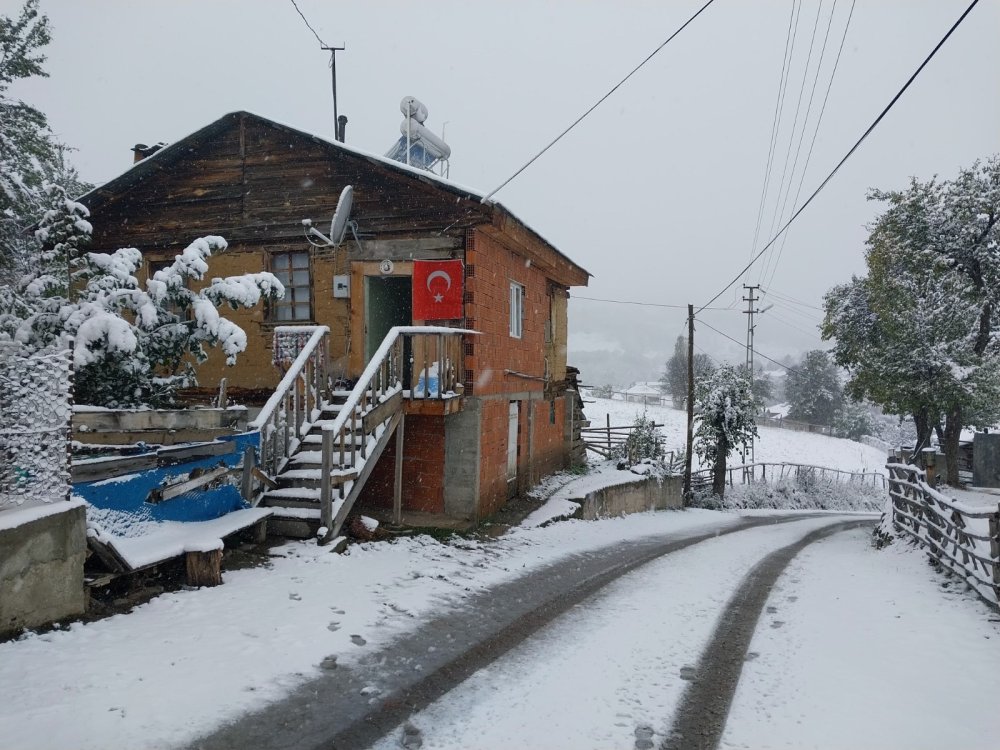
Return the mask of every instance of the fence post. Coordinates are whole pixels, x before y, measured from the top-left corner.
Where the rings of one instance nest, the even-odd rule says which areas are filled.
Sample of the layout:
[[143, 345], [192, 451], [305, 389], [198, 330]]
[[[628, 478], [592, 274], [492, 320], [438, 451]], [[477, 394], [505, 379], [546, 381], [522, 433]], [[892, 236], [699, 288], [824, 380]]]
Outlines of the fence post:
[[1000, 600], [1000, 507], [997, 512], [992, 514], [989, 518], [990, 556], [992, 560], [993, 586], [995, 596]]
[[607, 447], [610, 458], [611, 447], [612, 449], [611, 437], [610, 414], [606, 414], [607, 443]]
[[253, 446], [247, 445], [244, 450], [241, 489], [241, 493], [245, 502], [252, 503], [253, 499], [253, 470], [256, 465], [256, 452]]

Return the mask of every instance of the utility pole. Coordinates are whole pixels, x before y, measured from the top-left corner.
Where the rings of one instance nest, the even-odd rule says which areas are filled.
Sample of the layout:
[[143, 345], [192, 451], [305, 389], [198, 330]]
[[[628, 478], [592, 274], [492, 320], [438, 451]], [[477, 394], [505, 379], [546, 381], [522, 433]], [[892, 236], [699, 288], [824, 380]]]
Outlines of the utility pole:
[[685, 506], [690, 501], [693, 443], [694, 395], [694, 366], [693, 362], [694, 350], [694, 304], [688, 304], [688, 339], [687, 374], [688, 378], [687, 399], [687, 417], [685, 466], [683, 490], [683, 502]]
[[322, 46], [321, 49], [331, 52], [331, 58], [330, 65], [332, 77], [332, 90], [334, 114], [334, 128], [335, 140], [340, 141], [344, 140], [341, 132], [342, 128], [338, 115], [337, 87], [336, 70], [336, 52], [346, 50], [346, 45], [342, 46]]
[[[747, 341], [746, 348], [746, 365], [752, 389], [754, 379], [754, 332], [755, 328], [754, 315], [761, 312], [753, 306], [760, 299], [755, 297], [755, 292], [759, 289], [759, 285], [748, 285], [744, 284], [743, 288], [748, 291], [748, 295], [742, 298], [748, 305], [747, 310], [743, 313], [748, 315]], [[751, 464], [754, 460], [754, 441], [751, 436], [749, 444], [744, 443], [744, 463], [748, 457]]]

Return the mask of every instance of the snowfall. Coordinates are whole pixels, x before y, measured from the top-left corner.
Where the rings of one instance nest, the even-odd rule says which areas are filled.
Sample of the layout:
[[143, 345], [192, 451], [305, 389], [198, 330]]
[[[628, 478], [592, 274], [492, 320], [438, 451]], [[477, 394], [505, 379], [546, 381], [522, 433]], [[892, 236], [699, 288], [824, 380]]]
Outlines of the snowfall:
[[[332, 655], [349, 668], [362, 657], [481, 591], [579, 552], [627, 543], [644, 537], [727, 528], [751, 512], [688, 510], [639, 514], [590, 522], [571, 520], [545, 524], [542, 516], [495, 539], [438, 541], [426, 536], [351, 545], [343, 555], [305, 540], [275, 547], [268, 567], [226, 572], [224, 586], [163, 594], [130, 612], [87, 624], [78, 623], [0, 643], [0, 747], [20, 750], [78, 748], [168, 748], [182, 746], [242, 715], [280, 699], [319, 673], [321, 661]], [[751, 644], [722, 743], [725, 748], [993, 748], [1000, 733], [1000, 616], [926, 564], [926, 555], [900, 542], [876, 552], [866, 530], [839, 533], [805, 548], [779, 579]], [[833, 514], [819, 512], [801, 521], [751, 529], [697, 544], [648, 564], [610, 584], [583, 607], [576, 607], [410, 719], [423, 732], [424, 748], [617, 748], [633, 746], [636, 725], [651, 726], [659, 743], [686, 684], [682, 670], [693, 667], [744, 572], [768, 553], [835, 519]], [[810, 463], [852, 471], [880, 469], [885, 460], [881, 451], [849, 441], [761, 427], [756, 460]], [[612, 423], [630, 424], [637, 406], [597, 400], [586, 407], [596, 425], [610, 412]], [[681, 445], [685, 415], [670, 409], [648, 408], [672, 444]], [[571, 482], [595, 482], [587, 475], [550, 484], [553, 498]], [[398, 747], [399, 733], [392, 733], [378, 747]]]

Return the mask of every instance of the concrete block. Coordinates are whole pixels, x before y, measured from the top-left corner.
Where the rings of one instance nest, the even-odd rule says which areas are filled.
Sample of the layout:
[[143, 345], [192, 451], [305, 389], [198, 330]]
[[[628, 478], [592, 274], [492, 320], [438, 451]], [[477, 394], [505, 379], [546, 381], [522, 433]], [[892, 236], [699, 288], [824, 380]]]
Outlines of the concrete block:
[[[10, 528], [0, 528], [0, 636], [23, 629], [43, 626], [62, 619], [82, 614], [86, 606], [83, 571], [86, 549], [86, 528], [85, 505], [66, 503], [67, 511], [53, 513]], [[8, 510], [3, 513], [18, 513], [23, 511]]]

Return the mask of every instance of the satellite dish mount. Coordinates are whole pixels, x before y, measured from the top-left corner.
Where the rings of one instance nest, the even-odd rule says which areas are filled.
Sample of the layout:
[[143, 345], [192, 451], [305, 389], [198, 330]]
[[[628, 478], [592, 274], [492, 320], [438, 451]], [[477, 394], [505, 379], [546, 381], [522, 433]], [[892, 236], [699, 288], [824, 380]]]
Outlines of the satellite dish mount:
[[342, 246], [346, 232], [349, 228], [360, 250], [361, 244], [357, 234], [357, 224], [349, 218], [353, 203], [353, 185], [347, 185], [343, 188], [331, 221], [329, 235], [325, 235], [313, 226], [310, 219], [303, 220], [307, 240], [315, 247], [328, 248], [337, 248]]

